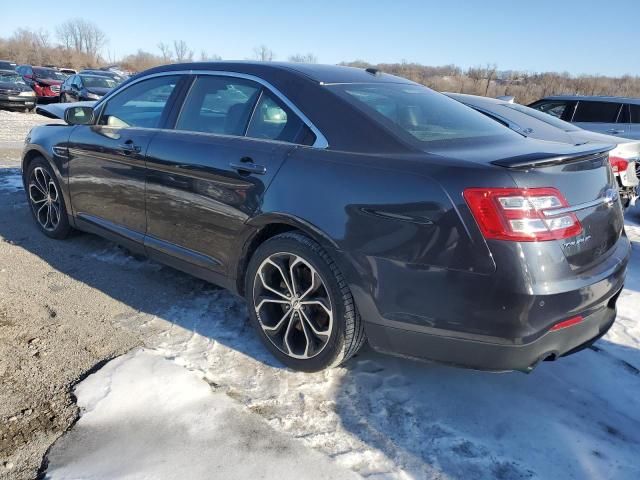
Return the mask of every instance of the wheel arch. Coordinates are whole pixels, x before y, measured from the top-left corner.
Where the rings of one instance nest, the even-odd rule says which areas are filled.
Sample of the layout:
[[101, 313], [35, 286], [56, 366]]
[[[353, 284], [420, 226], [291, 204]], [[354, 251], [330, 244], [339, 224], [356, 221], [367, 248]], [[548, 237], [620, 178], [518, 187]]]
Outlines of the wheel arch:
[[247, 267], [252, 256], [259, 246], [271, 238], [282, 233], [296, 231], [306, 235], [321, 245], [334, 260], [342, 267], [337, 243], [328, 235], [316, 226], [302, 219], [283, 213], [270, 213], [260, 215], [251, 219], [247, 224], [250, 228], [241, 245], [241, 249], [238, 255], [235, 283], [237, 291], [240, 295], [244, 295], [244, 287]]
[[61, 190], [65, 204], [67, 208], [67, 212], [70, 224], [75, 225], [72, 213], [71, 203], [67, 184], [65, 176], [62, 173], [59, 166], [47, 151], [38, 145], [34, 144], [30, 144], [25, 150], [22, 157], [21, 168], [22, 166], [22, 177], [23, 185], [26, 192], [27, 186], [27, 181], [26, 177], [30, 164], [37, 158], [42, 158], [50, 167], [55, 175]]

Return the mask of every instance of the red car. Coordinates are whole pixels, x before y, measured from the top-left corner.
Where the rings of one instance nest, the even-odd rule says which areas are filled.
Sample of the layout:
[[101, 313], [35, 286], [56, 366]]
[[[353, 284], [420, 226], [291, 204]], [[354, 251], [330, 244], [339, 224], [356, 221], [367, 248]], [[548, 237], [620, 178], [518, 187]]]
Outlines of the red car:
[[23, 78], [28, 85], [33, 89], [36, 94], [38, 102], [54, 102], [59, 100], [60, 86], [66, 78], [64, 74], [53, 68], [41, 67], [34, 67], [30, 65], [20, 65], [15, 69]]

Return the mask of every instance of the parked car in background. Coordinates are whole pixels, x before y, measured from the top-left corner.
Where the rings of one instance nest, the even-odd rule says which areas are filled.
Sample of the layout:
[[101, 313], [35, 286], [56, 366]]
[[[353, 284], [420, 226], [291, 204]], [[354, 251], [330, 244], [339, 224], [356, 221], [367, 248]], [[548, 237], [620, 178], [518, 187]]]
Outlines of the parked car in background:
[[638, 190], [640, 170], [640, 141], [608, 135], [586, 130], [539, 110], [504, 100], [472, 95], [445, 93], [450, 97], [455, 99], [483, 113], [514, 130], [526, 136], [539, 139], [573, 144], [596, 143], [608, 143], [617, 146], [609, 154], [609, 159], [618, 183], [621, 201], [625, 209], [633, 204], [638, 197]]
[[68, 77], [61, 86], [60, 97], [60, 102], [71, 102], [97, 100], [101, 98], [110, 91], [117, 86], [117, 82], [109, 77], [86, 74], [76, 74]]
[[260, 62], [205, 62], [162, 66], [146, 71], [98, 101], [94, 107], [57, 104], [38, 108], [61, 113], [69, 125], [36, 126], [29, 133], [23, 153], [22, 171], [31, 214], [42, 234], [63, 239], [73, 227], [103, 235], [149, 256], [246, 296], [250, 319], [266, 348], [288, 367], [313, 371], [337, 365], [355, 354], [366, 340], [378, 350], [490, 370], [529, 370], [543, 360], [552, 360], [591, 344], [612, 326], [630, 255], [615, 179], [608, 162], [608, 144], [575, 145], [526, 138], [470, 108], [418, 84], [374, 70], [324, 65]]
[[76, 70], [68, 68], [59, 68], [58, 70], [62, 73], [68, 76], [76, 74], [77, 72]]
[[18, 65], [14, 62], [6, 60], [0, 60], [0, 70], [15, 70], [17, 66]]
[[34, 91], [26, 84], [18, 72], [14, 70], [0, 70], [0, 107], [5, 108], [31, 110], [35, 108], [36, 99]]
[[633, 139], [640, 139], [640, 99], [624, 97], [588, 96], [550, 96], [532, 103], [530, 107], [549, 114], [588, 130]]
[[127, 78], [127, 77], [110, 71], [97, 69], [85, 69], [79, 72], [81, 74], [88, 74], [101, 76], [110, 78], [116, 81], [118, 85], [124, 82]]
[[58, 101], [60, 92], [60, 86], [67, 77], [57, 70], [52, 68], [27, 65], [20, 65], [15, 69], [22, 77], [27, 84], [32, 88], [36, 95], [38, 102], [43, 102]]

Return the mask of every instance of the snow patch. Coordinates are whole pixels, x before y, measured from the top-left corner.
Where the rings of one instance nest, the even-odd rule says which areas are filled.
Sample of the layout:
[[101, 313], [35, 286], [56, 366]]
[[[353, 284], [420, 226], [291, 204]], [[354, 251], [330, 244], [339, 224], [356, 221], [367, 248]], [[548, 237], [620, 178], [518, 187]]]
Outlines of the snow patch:
[[9, 192], [11, 193], [23, 190], [23, 187], [21, 171], [18, 169], [0, 168], [0, 192]]
[[246, 411], [224, 393], [212, 391], [210, 386], [197, 375], [151, 351], [139, 350], [113, 360], [78, 385], [75, 391], [82, 414], [76, 425], [54, 445], [48, 456], [49, 464], [46, 478], [52, 480], [87, 478], [94, 479], [154, 479], [255, 478], [285, 480], [312, 479], [356, 479], [356, 474], [339, 467], [331, 460], [303, 446], [301, 442], [273, 431], [261, 418]]

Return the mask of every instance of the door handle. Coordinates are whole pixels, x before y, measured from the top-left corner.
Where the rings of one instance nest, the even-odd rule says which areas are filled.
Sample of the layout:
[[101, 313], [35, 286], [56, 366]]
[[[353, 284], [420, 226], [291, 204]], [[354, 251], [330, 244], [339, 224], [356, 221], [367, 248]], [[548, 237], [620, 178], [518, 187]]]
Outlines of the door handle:
[[623, 134], [624, 132], [624, 130], [618, 129], [611, 129], [607, 130], [607, 133], [614, 134]]
[[250, 157], [244, 157], [238, 162], [233, 162], [229, 164], [231, 168], [235, 170], [241, 174], [255, 174], [262, 175], [266, 174], [267, 170], [265, 166], [254, 163]]
[[134, 144], [133, 141], [129, 140], [124, 143], [120, 146], [121, 151], [126, 154], [133, 153], [140, 153], [141, 149], [141, 147], [137, 145]]

